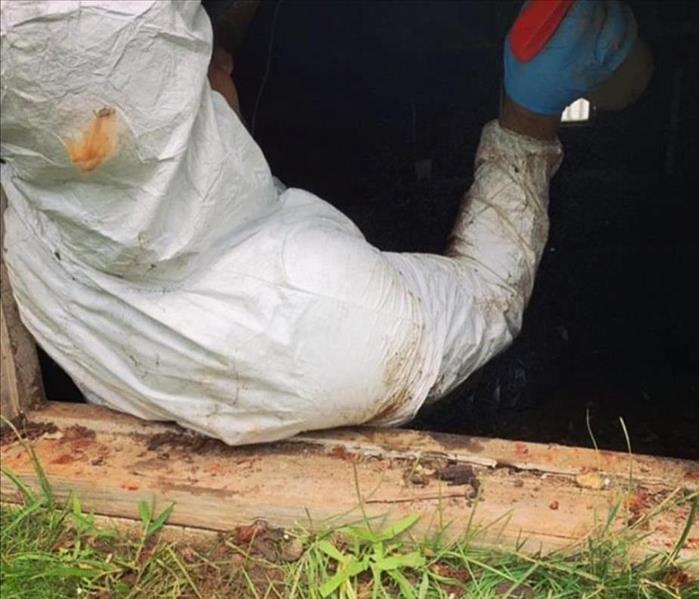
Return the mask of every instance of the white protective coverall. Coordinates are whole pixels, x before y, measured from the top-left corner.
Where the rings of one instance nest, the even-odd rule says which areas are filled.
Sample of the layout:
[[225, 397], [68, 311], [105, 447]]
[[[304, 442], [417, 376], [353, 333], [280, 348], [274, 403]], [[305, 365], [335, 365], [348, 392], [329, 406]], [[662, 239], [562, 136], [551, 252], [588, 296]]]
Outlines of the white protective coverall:
[[[477, 155], [475, 178], [455, 227], [449, 256], [385, 253], [371, 246], [348, 218], [309, 192], [277, 186], [262, 152], [222, 97], [208, 86], [207, 68], [212, 48], [212, 25], [198, 2], [53, 0], [25, 2], [3, 2], [1, 21], [2, 184], [8, 199], [4, 244], [10, 277], [22, 319], [42, 347], [74, 379], [90, 401], [147, 419], [171, 420], [234, 445], [274, 440], [308, 430], [362, 423], [397, 425], [410, 420], [424, 403], [441, 397], [509, 344], [518, 331], [547, 235], [548, 182], [561, 160], [560, 144], [535, 141], [502, 129], [495, 121], [485, 126]], [[76, 145], [93, 143], [101, 117], [111, 129], [101, 149], [73, 150]]]

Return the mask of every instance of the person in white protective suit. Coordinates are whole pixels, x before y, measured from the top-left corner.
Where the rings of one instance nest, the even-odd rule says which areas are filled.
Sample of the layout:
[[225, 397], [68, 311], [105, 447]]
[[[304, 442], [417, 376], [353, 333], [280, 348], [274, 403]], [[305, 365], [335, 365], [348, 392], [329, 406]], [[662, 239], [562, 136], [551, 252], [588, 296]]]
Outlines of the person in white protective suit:
[[485, 125], [476, 157], [475, 181], [463, 200], [447, 256], [382, 252], [370, 245], [350, 219], [312, 193], [277, 185], [262, 153], [227, 100], [236, 101], [225, 53], [212, 56], [212, 25], [198, 1], [16, 1], [3, 2], [1, 17], [2, 184], [7, 196], [4, 246], [8, 270], [22, 320], [44, 350], [69, 374], [91, 402], [151, 420], [167, 420], [233, 444], [271, 441], [309, 430], [364, 423], [389, 426], [408, 422], [424, 404], [442, 397], [509, 344], [519, 330], [547, 234], [548, 184], [562, 158], [556, 132], [561, 109], [596, 85], [623, 61], [636, 35], [632, 15], [615, 2], [577, 1], [546, 50], [530, 63], [518, 64], [505, 45], [505, 83], [508, 96], [499, 120]]

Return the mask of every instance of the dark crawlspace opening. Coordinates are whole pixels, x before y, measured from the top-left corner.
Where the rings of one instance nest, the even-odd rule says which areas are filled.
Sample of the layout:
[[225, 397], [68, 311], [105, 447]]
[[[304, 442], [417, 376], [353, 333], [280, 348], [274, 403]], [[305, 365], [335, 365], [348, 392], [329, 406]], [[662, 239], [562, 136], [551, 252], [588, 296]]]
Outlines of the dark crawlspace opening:
[[[560, 130], [566, 158], [550, 189], [551, 231], [522, 331], [516, 342], [443, 402], [420, 413], [410, 428], [592, 447], [591, 431], [600, 448], [627, 451], [626, 427], [633, 452], [699, 459], [699, 200], [698, 145], [699, 131], [699, 72], [696, 48], [699, 41], [699, 9], [694, 2], [632, 2], [641, 35], [653, 52], [655, 71], [648, 90], [634, 105], [618, 113], [597, 113], [588, 124]], [[352, 2], [262, 2], [236, 57], [235, 72], [244, 117], [277, 176], [287, 185], [311, 190], [350, 216], [373, 244], [383, 250], [441, 252], [461, 198], [472, 178], [472, 163], [482, 125], [497, 115], [501, 85], [501, 50], [503, 37], [519, 8], [519, 2]], [[77, 391], [64, 374], [43, 355], [42, 364], [49, 399], [75, 398]]]

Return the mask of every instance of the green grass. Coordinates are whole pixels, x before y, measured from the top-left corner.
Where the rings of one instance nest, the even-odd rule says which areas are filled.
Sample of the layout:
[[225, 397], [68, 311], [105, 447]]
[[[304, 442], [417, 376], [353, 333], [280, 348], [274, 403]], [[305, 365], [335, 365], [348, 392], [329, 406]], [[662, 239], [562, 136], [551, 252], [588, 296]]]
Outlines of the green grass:
[[685, 531], [673, 550], [640, 560], [630, 557], [644, 530], [636, 525], [612, 531], [616, 510], [610, 512], [608, 523], [583, 544], [546, 555], [525, 554], [521, 549], [508, 551], [478, 547], [478, 530], [457, 542], [417, 541], [409, 534], [418, 517], [410, 517], [387, 528], [374, 520], [312, 533], [301, 528], [285, 532], [254, 525], [200, 544], [169, 543], [159, 534], [171, 513], [172, 505], [160, 511], [142, 502], [138, 507], [141, 520], [140, 534], [124, 535], [97, 525], [75, 496], [59, 506], [39, 462], [34, 460], [42, 490], [34, 493], [3, 467], [3, 473], [14, 481], [24, 496], [24, 505], [0, 507], [0, 596], [4, 599], [46, 599], [76, 597], [171, 598], [296, 598], [300, 599], [351, 598], [506, 598], [607, 599], [666, 598], [699, 599], [699, 584], [686, 573], [687, 564], [678, 560], [678, 549], [686, 539], [697, 512], [697, 494], [677, 494], [675, 502], [690, 502], [692, 507]]

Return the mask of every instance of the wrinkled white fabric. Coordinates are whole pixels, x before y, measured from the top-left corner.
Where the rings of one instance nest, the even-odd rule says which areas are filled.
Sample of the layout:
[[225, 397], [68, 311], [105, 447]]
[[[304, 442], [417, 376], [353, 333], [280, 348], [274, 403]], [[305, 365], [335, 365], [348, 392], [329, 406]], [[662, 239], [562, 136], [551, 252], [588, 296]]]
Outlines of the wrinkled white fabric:
[[[560, 147], [511, 134], [494, 122], [485, 127], [477, 155], [475, 181], [464, 202], [449, 256], [384, 253], [371, 246], [348, 218], [309, 192], [277, 186], [259, 148], [221, 96], [210, 89], [206, 75], [212, 40], [210, 23], [197, 1], [4, 1], [0, 19], [3, 186], [9, 200], [5, 220], [6, 260], [23, 321], [49, 355], [67, 371], [91, 401], [148, 419], [170, 420], [233, 444], [270, 441], [308, 430], [360, 423], [395, 425], [411, 419], [424, 402], [442, 396], [508, 344], [517, 333], [547, 234], [547, 188], [560, 159]], [[70, 160], [67, 147], [102, 108], [115, 111], [119, 140], [115, 154], [91, 172], [81, 173]]]

